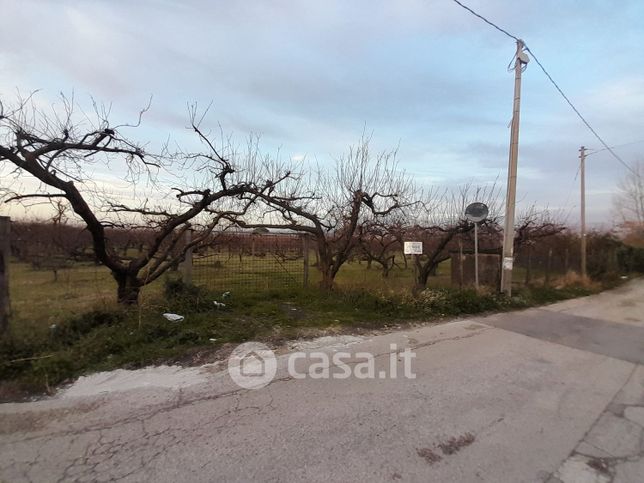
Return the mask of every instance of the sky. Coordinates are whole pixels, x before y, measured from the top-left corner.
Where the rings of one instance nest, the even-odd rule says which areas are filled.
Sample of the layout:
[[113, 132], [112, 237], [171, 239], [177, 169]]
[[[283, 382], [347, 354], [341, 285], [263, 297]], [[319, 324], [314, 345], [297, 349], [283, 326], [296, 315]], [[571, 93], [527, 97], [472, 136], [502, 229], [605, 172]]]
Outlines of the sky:
[[[398, 163], [422, 185], [453, 186], [468, 182], [482, 184], [506, 181], [514, 78], [507, 68], [515, 52], [515, 42], [462, 9], [451, 0], [326, 0], [322, 1], [116, 0], [0, 0], [3, 21], [0, 33], [0, 96], [5, 100], [40, 88], [39, 99], [52, 102], [60, 92], [73, 93], [79, 103], [88, 103], [92, 97], [112, 105], [112, 120], [118, 123], [132, 121], [151, 96], [154, 100], [141, 128], [133, 134], [141, 141], [187, 136], [187, 104], [212, 105], [205, 123], [243, 140], [250, 132], [261, 136], [264, 151], [329, 164], [367, 131], [373, 134], [374, 148], [387, 149], [398, 147]], [[644, 3], [640, 0], [609, 1], [589, 0], [463, 0], [468, 6], [525, 41], [575, 105], [610, 146], [644, 140], [644, 28]], [[519, 209], [535, 204], [565, 215], [572, 226], [577, 223], [579, 206], [578, 147], [601, 148], [532, 60], [523, 75], [518, 180]], [[610, 225], [616, 183], [629, 172], [604, 150], [587, 159], [587, 214], [590, 224]], [[630, 164], [644, 157], [644, 142], [615, 149]], [[105, 174], [105, 183], [117, 183], [118, 173]]]

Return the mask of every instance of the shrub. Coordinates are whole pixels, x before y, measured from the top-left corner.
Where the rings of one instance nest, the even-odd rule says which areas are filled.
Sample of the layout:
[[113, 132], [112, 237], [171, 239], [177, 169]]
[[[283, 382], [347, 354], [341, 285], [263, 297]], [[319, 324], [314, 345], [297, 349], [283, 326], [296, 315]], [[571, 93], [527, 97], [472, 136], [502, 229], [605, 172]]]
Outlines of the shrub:
[[52, 326], [51, 336], [54, 341], [68, 345], [74, 342], [98, 327], [108, 327], [121, 322], [125, 319], [125, 312], [119, 311], [94, 310], [63, 322], [57, 326]]
[[416, 300], [416, 304], [420, 306], [426, 314], [443, 316], [480, 313], [504, 308], [504, 302], [501, 297], [494, 294], [482, 293], [478, 293], [472, 289], [461, 290], [449, 289], [426, 289], [419, 294]]

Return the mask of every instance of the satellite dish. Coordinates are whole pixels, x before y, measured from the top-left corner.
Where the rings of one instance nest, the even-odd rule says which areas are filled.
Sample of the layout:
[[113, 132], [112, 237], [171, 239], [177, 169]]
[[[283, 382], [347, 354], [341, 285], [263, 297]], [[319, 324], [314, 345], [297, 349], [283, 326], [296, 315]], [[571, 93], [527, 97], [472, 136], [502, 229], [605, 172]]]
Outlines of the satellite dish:
[[466, 218], [470, 221], [477, 223], [485, 220], [489, 212], [488, 207], [483, 203], [479, 202], [475, 202], [470, 204], [466, 207], [465, 214]]

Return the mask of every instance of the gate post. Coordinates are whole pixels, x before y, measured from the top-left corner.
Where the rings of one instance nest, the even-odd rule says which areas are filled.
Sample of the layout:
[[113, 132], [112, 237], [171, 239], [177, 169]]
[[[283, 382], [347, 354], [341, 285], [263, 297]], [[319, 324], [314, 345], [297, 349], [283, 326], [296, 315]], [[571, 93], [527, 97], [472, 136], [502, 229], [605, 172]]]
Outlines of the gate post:
[[9, 329], [10, 306], [9, 289], [9, 271], [10, 249], [10, 218], [5, 216], [0, 216], [0, 336], [7, 333]]
[[302, 238], [303, 254], [303, 285], [305, 288], [308, 287], [309, 281], [309, 239], [308, 235], [304, 234]]

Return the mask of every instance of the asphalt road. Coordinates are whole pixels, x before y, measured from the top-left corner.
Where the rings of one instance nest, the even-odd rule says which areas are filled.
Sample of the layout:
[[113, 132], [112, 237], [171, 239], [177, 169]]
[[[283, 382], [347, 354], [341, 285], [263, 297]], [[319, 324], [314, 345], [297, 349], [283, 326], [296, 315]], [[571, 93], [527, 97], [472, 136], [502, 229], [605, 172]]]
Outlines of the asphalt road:
[[[330, 356], [346, 349], [357, 357], [348, 366], [357, 365], [359, 351], [375, 354], [375, 375], [390, 370], [392, 347], [412, 349], [414, 378], [295, 379], [287, 374], [287, 353], [278, 357], [276, 379], [263, 389], [241, 390], [218, 365], [177, 372], [163, 383], [150, 372], [142, 382], [130, 374], [127, 384], [114, 384], [118, 375], [104, 377], [87, 393], [71, 390], [47, 401], [0, 405], [0, 481], [204, 481], [345, 481], [632, 482], [644, 482], [644, 281], [637, 281], [612, 292], [537, 309], [422, 327], [364, 338], [329, 340], [304, 345], [307, 351], [320, 350]], [[312, 368], [308, 360], [301, 360], [300, 370]]]

